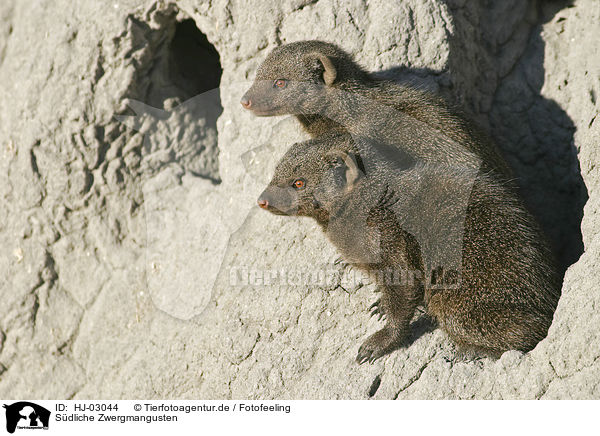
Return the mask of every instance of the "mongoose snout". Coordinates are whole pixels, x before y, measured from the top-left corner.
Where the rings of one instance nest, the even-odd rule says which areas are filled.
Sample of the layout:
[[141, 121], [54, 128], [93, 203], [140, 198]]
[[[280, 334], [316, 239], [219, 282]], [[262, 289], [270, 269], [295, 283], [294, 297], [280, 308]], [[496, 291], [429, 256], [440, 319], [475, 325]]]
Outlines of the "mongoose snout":
[[275, 115], [272, 111], [272, 99], [270, 99], [270, 88], [269, 84], [261, 83], [255, 83], [242, 97], [240, 101], [243, 108], [249, 110], [256, 116], [266, 116]]
[[[246, 109], [251, 111], [254, 115], [259, 117], [281, 115], [289, 113], [294, 109], [287, 104], [293, 91], [290, 89], [284, 89], [288, 87], [288, 81], [281, 79], [271, 79], [255, 81], [249, 90], [243, 96], [240, 101], [241, 105]], [[293, 86], [289, 88], [297, 88], [300, 93], [301, 86]]]
[[298, 213], [298, 205], [297, 196], [289, 188], [269, 187], [258, 197], [257, 203], [259, 207], [272, 213], [278, 215], [294, 215]]
[[250, 109], [252, 104], [251, 100], [245, 96], [243, 96], [240, 102], [242, 106], [246, 109]]

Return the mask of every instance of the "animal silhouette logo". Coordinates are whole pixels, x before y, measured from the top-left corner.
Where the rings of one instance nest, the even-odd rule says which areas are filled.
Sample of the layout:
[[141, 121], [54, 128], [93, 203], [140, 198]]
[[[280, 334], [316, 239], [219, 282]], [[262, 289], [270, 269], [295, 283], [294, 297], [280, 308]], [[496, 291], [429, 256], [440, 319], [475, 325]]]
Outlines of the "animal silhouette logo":
[[51, 412], [43, 407], [31, 402], [22, 401], [7, 405], [2, 405], [6, 410], [6, 428], [9, 433], [14, 433], [17, 428], [22, 429], [48, 429], [50, 416]]

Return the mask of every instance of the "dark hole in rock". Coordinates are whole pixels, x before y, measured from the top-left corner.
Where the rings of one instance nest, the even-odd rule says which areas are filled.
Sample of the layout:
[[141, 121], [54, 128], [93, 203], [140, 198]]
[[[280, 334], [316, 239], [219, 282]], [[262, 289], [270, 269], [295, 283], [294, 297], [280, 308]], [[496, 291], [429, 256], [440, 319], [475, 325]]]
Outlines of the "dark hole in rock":
[[173, 81], [186, 90], [186, 94], [190, 97], [219, 87], [222, 71], [219, 54], [215, 48], [210, 43], [207, 38], [196, 26], [191, 18], [177, 23], [174, 37], [171, 42], [170, 50]]
[[218, 162], [217, 133], [216, 123], [223, 110], [220, 99], [219, 87], [222, 73], [219, 53], [191, 19], [177, 21], [174, 14], [165, 20], [165, 27], [153, 31], [143, 22], [137, 23], [150, 47], [154, 46], [152, 59], [145, 71], [140, 71], [134, 94], [145, 104], [133, 109], [136, 114], [152, 121], [138, 124], [144, 126], [144, 173], [154, 174], [166, 165], [175, 163], [186, 172], [211, 180], [217, 184], [220, 180]]

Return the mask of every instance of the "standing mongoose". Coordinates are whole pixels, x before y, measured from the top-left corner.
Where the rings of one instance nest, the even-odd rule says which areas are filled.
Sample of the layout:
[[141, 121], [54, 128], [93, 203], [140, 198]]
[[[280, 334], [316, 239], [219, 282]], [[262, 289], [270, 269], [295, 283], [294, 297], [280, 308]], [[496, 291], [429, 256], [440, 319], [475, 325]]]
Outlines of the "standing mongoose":
[[347, 131], [355, 137], [365, 137], [380, 144], [387, 144], [404, 153], [398, 158], [480, 168], [485, 171], [494, 170], [510, 179], [511, 170], [493, 142], [470, 123], [457, 109], [452, 107], [443, 99], [430, 93], [388, 80], [382, 80], [367, 72], [354, 62], [351, 56], [335, 45], [321, 41], [301, 41], [280, 46], [272, 51], [258, 69], [254, 83], [241, 99], [241, 104], [258, 116], [268, 116], [294, 114], [310, 135], [316, 137], [330, 130]]
[[[376, 275], [382, 271], [412, 271], [423, 280], [378, 283], [383, 294], [375, 306], [386, 319], [385, 327], [368, 338], [358, 351], [357, 362], [372, 361], [399, 347], [405, 338], [417, 304], [424, 303], [428, 312], [461, 349], [470, 349], [496, 356], [507, 350], [529, 351], [547, 334], [559, 296], [560, 289], [551, 254], [536, 223], [510, 188], [490, 175], [474, 170], [438, 164], [417, 163], [409, 168], [398, 168], [394, 162], [384, 160], [373, 162], [374, 173], [365, 172], [364, 159], [378, 159], [378, 155], [361, 156], [352, 137], [345, 133], [331, 131], [316, 139], [294, 144], [279, 162], [271, 181], [258, 200], [259, 206], [275, 214], [313, 217], [347, 262]], [[445, 246], [452, 239], [458, 240], [458, 263], [448, 257]]]

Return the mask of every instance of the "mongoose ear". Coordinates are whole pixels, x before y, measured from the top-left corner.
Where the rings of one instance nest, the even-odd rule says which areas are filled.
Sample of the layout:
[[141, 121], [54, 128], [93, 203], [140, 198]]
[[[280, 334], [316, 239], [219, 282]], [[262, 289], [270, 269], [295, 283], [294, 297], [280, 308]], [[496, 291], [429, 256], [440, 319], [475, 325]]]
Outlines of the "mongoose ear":
[[319, 59], [322, 64], [324, 68], [323, 78], [325, 82], [325, 84], [329, 86], [333, 84], [337, 76], [337, 72], [330, 58], [324, 55], [319, 55]]
[[365, 175], [358, 166], [356, 157], [353, 154], [338, 150], [334, 150], [326, 154], [330, 158], [337, 159], [341, 159], [346, 169], [345, 175], [346, 181], [346, 188], [350, 189]]
[[337, 76], [337, 71], [330, 58], [325, 55], [321, 53], [316, 52], [309, 55], [307, 57], [317, 64], [318, 68], [323, 70], [323, 79], [326, 85], [330, 86], [334, 83]]

